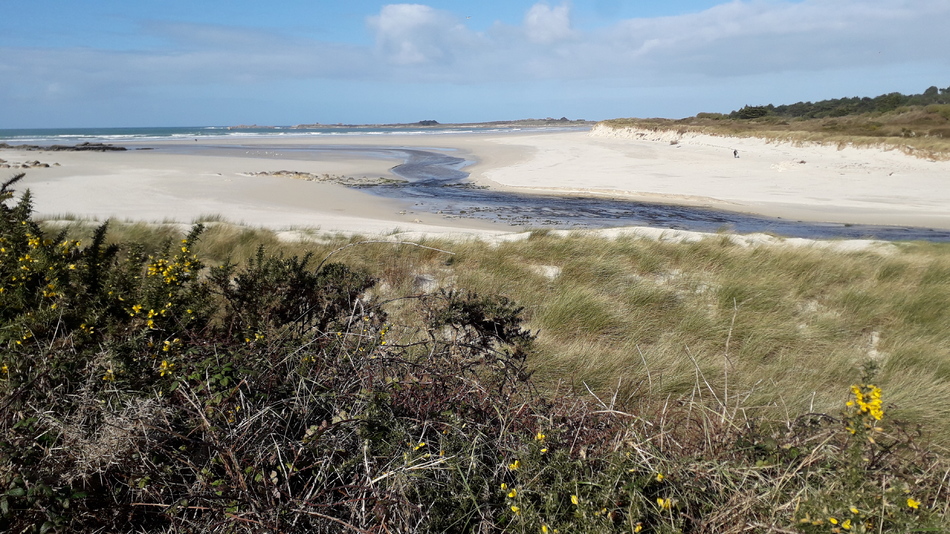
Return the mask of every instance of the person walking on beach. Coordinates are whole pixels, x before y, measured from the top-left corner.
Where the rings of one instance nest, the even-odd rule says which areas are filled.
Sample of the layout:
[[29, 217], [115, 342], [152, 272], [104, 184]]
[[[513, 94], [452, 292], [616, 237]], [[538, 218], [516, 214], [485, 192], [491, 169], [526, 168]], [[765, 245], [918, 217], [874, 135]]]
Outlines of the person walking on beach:
[[734, 152], [734, 158], [739, 158], [737, 149], [734, 149], [733, 154]]

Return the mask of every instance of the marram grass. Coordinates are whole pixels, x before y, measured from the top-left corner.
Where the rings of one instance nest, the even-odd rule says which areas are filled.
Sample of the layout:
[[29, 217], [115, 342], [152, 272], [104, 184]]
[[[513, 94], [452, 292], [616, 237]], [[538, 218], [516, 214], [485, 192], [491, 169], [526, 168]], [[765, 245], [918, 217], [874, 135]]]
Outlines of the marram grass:
[[[346, 248], [332, 257], [368, 270], [383, 282], [382, 288], [393, 293], [419, 292], [420, 283], [504, 295], [525, 308], [526, 327], [538, 333], [539, 353], [529, 360], [539, 380], [550, 385], [567, 382], [580, 392], [589, 387], [602, 394], [631, 393], [623, 402], [640, 402], [639, 396], [681, 395], [690, 392], [700, 371], [711, 386], [730, 389], [764, 412], [833, 410], [841, 401], [840, 383], [851, 383], [868, 365], [876, 369], [875, 379], [895, 401], [894, 412], [928, 424], [927, 434], [944, 445], [950, 435], [950, 402], [910, 403], [913, 397], [936, 399], [950, 392], [950, 245], [911, 242], [879, 251], [845, 253], [807, 247], [740, 247], [714, 237], [693, 244], [668, 244], [633, 238], [603, 239], [580, 233], [567, 237], [539, 234], [526, 241], [496, 245], [475, 241], [456, 242], [424, 241], [431, 249], [375, 242]], [[362, 239], [357, 237], [321, 243], [281, 242], [270, 232], [213, 224], [195, 247], [210, 264], [250, 258], [262, 243], [273, 253], [322, 256]], [[170, 236], [168, 227], [152, 238], [144, 236], [145, 225], [115, 225], [110, 232], [119, 240], [158, 242]]]

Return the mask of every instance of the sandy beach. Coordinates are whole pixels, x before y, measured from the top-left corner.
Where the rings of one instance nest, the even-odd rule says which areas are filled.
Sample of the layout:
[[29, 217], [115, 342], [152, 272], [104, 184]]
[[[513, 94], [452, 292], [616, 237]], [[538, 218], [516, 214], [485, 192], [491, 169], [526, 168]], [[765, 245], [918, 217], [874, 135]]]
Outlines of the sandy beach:
[[[613, 131], [596, 127], [590, 131], [534, 131], [431, 135], [344, 136], [323, 138], [202, 139], [200, 151], [182, 141], [142, 142], [123, 152], [64, 152], [1, 150], [0, 157], [12, 165], [35, 160], [51, 166], [26, 169], [27, 177], [17, 188], [32, 190], [37, 215], [48, 219], [68, 215], [91, 218], [184, 223], [214, 215], [236, 223], [285, 230], [308, 228], [330, 233], [364, 234], [405, 233], [452, 235], [501, 235], [525, 230], [496, 222], [446, 217], [417, 210], [411, 203], [383, 198], [335, 183], [297, 180], [279, 176], [254, 176], [250, 173], [286, 171], [354, 177], [393, 178], [390, 168], [402, 162], [384, 155], [347, 152], [293, 150], [311, 145], [413, 147], [460, 157], [475, 163], [465, 168], [476, 184], [512, 191], [595, 195], [707, 207], [808, 221], [918, 226], [950, 230], [950, 163], [920, 159], [892, 150], [775, 144], [752, 138], [732, 138], [635, 131]], [[8, 177], [20, 170], [9, 168], [0, 170]]]

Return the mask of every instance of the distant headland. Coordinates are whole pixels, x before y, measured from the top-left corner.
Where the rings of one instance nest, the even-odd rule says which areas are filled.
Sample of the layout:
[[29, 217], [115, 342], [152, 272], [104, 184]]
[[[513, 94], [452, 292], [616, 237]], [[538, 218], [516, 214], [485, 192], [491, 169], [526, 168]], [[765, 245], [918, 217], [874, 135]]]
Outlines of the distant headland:
[[514, 120], [462, 123], [441, 123], [436, 120], [429, 119], [411, 123], [359, 124], [351, 124], [337, 123], [333, 124], [313, 123], [300, 124], [289, 126], [243, 124], [226, 127], [230, 130], [263, 129], [322, 129], [345, 128], [364, 128], [368, 127], [383, 128], [404, 128], [411, 127], [434, 128], [451, 127], [456, 128], [463, 127], [488, 129], [492, 128], [523, 127], [529, 128], [536, 127], [567, 126], [593, 126], [596, 122], [583, 119], [569, 119], [565, 117], [557, 118], [547, 117], [549, 118], [537, 119], [532, 118]]

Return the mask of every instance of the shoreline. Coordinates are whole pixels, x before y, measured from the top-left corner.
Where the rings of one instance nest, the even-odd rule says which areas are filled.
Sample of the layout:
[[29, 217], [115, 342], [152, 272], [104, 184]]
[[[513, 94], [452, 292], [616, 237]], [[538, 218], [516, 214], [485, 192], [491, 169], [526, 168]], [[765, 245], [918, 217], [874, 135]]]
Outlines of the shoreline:
[[[37, 216], [48, 218], [63, 214], [155, 222], [173, 220], [185, 223], [214, 214], [230, 222], [279, 230], [310, 228], [329, 233], [378, 234], [409, 232], [417, 234], [487, 236], [523, 232], [528, 228], [475, 219], [452, 218], [417, 210], [408, 202], [383, 198], [333, 183], [296, 180], [287, 177], [246, 175], [284, 171], [345, 176], [391, 178], [399, 158], [331, 150], [335, 147], [400, 147], [430, 150], [471, 161], [464, 169], [474, 185], [527, 194], [586, 195], [674, 205], [697, 206], [801, 221], [910, 226], [950, 230], [950, 189], [943, 183], [950, 174], [950, 163], [922, 160], [896, 152], [877, 149], [782, 145], [759, 139], [693, 135], [672, 139], [646, 139], [634, 132], [608, 137], [594, 129], [589, 131], [523, 131], [428, 135], [344, 136], [329, 138], [281, 138], [203, 139], [198, 148], [182, 140], [129, 142], [125, 152], [0, 151], [0, 158], [13, 162], [37, 160], [51, 167], [7, 171], [28, 173], [17, 189], [33, 191]], [[316, 145], [330, 148], [317, 156], [301, 149]]]

